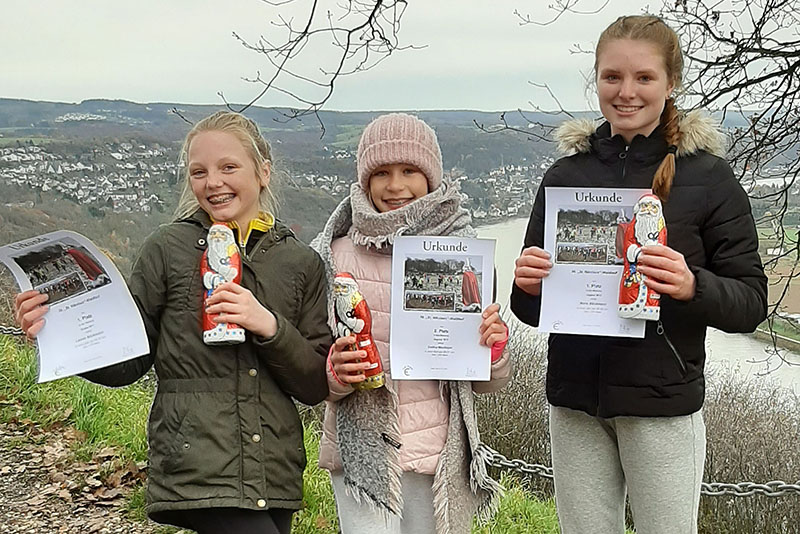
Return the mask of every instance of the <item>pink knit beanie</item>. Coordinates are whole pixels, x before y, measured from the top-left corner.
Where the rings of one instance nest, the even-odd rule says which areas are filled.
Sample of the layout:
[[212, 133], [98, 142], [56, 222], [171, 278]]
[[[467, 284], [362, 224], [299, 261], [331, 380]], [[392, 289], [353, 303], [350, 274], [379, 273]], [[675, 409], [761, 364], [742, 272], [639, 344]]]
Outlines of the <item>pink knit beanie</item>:
[[415, 165], [424, 173], [428, 181], [429, 191], [437, 190], [441, 186], [443, 170], [441, 153], [435, 132], [423, 121], [413, 116], [403, 113], [394, 113], [380, 116], [367, 125], [362, 134], [357, 151], [357, 168], [359, 184], [364, 191], [368, 190], [369, 179], [374, 170], [380, 166], [399, 163]]

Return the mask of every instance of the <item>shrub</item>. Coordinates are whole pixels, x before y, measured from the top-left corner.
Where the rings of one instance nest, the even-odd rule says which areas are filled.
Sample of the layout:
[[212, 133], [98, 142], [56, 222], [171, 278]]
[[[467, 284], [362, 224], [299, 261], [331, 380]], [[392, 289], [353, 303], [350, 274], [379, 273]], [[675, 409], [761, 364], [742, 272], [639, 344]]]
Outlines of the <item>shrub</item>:
[[[747, 481], [758, 483], [779, 480], [795, 484], [800, 478], [800, 397], [767, 378], [759, 380], [749, 379], [733, 369], [716, 368], [709, 374], [704, 416], [707, 428], [707, 450], [704, 481], [739, 483]], [[700, 530], [706, 532], [732, 532], [774, 534], [800, 531], [800, 493], [794, 492], [780, 497], [769, 497], [758, 495], [743, 497], [717, 496], [705, 496], [701, 499]]]
[[[704, 412], [708, 441], [704, 481], [739, 483], [747, 481], [761, 483], [778, 480], [796, 484], [800, 477], [800, 397], [769, 379], [750, 380], [735, 370], [715, 367], [707, 375], [707, 391]], [[549, 445], [547, 404], [544, 390], [547, 346], [546, 339], [512, 317], [507, 319], [511, 333], [510, 342], [515, 368], [512, 382], [502, 391], [496, 394], [479, 396], [477, 402], [482, 441], [510, 459], [518, 458], [528, 463], [551, 465]], [[742, 497], [704, 495], [701, 499], [699, 532], [783, 534], [800, 531], [800, 492], [791, 492], [781, 497], [752, 496]], [[553, 487], [550, 479], [527, 477], [527, 484], [541, 499], [552, 495]]]
[[[514, 372], [512, 379], [504, 389], [497, 393], [477, 396], [477, 410], [482, 441], [509, 459], [518, 458], [530, 463], [551, 466], [548, 426], [548, 406], [545, 394], [545, 381], [547, 345], [546, 336], [534, 333], [533, 329], [511, 316], [506, 318], [509, 328], [509, 342], [508, 349], [512, 355]], [[545, 498], [552, 496], [553, 486], [550, 480], [532, 476], [529, 480], [529, 490]]]

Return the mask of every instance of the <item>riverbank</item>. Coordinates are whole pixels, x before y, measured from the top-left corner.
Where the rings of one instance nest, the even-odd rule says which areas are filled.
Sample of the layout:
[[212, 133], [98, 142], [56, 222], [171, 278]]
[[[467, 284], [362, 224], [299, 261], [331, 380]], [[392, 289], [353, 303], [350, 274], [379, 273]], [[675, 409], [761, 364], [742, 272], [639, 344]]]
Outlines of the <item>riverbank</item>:
[[782, 335], [771, 331], [767, 328], [760, 327], [751, 335], [758, 340], [767, 343], [774, 343], [779, 348], [785, 349], [796, 353], [800, 354], [800, 340]]

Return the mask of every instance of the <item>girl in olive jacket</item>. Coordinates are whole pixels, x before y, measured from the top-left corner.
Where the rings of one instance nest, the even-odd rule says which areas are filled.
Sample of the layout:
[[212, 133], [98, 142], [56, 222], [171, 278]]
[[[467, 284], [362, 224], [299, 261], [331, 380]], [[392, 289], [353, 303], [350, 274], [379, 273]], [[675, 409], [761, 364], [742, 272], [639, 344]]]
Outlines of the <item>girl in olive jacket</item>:
[[[89, 380], [111, 386], [132, 384], [154, 365], [159, 380], [149, 422], [150, 457], [146, 511], [154, 520], [208, 533], [242, 534], [251, 532], [289, 534], [292, 512], [302, 506], [302, 473], [306, 463], [302, 424], [292, 399], [311, 405], [327, 397], [326, 356], [332, 340], [327, 324], [325, 269], [319, 257], [267, 211], [269, 206], [270, 150], [254, 122], [236, 113], [218, 112], [196, 124], [186, 138], [182, 152], [187, 181], [174, 222], [158, 229], [147, 239], [133, 268], [129, 286], [143, 319], [150, 345], [150, 354], [82, 375]], [[225, 314], [216, 322], [234, 322], [248, 330], [244, 344], [210, 346], [203, 343], [200, 317], [204, 290], [200, 266], [211, 221], [227, 223], [237, 235], [243, 268], [241, 284], [223, 283], [208, 300], [207, 312]], [[17, 322], [33, 338], [43, 325], [47, 296], [30, 290], [17, 296], [15, 307]]]
[[637, 265], [648, 286], [661, 295], [661, 320], [647, 322], [644, 339], [558, 334], [550, 334], [546, 390], [550, 408], [550, 432], [557, 508], [562, 533], [624, 533], [625, 497], [629, 498], [637, 531], [656, 533], [696, 533], [697, 513], [705, 456], [705, 428], [702, 417], [706, 327], [713, 327], [728, 332], [751, 332], [766, 317], [767, 283], [758, 252], [758, 240], [748, 198], [725, 160], [721, 133], [700, 112], [678, 113], [671, 94], [680, 85], [683, 62], [677, 34], [656, 16], [620, 17], [602, 33], [596, 48], [595, 65], [598, 101], [606, 122], [572, 121], [561, 127], [557, 135], [567, 156], [556, 161], [545, 175], [534, 204], [521, 257], [517, 259], [511, 308], [521, 320], [536, 327], [539, 321], [541, 282], [552, 266], [549, 253], [542, 251], [546, 187], [651, 188], [661, 198], [667, 229], [667, 245], [644, 246]]

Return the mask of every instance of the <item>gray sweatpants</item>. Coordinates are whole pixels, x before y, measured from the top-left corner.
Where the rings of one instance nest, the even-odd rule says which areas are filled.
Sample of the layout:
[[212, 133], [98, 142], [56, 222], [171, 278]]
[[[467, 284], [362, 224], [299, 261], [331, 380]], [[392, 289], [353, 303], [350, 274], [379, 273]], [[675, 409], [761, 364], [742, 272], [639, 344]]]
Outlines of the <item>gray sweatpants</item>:
[[550, 430], [557, 510], [562, 534], [625, 534], [624, 517], [626, 490], [629, 496], [637, 534], [696, 534], [699, 500], [705, 457], [705, 426], [700, 412], [685, 416], [656, 418], [644, 417], [620, 417], [605, 419], [591, 416], [583, 412], [550, 405]]
[[385, 514], [366, 503], [359, 504], [345, 489], [344, 476], [340, 473], [330, 473], [337, 507], [341, 534], [435, 534], [435, 527], [432, 490], [433, 476], [404, 471], [402, 477], [402, 492], [404, 503], [402, 520], [394, 514]]

